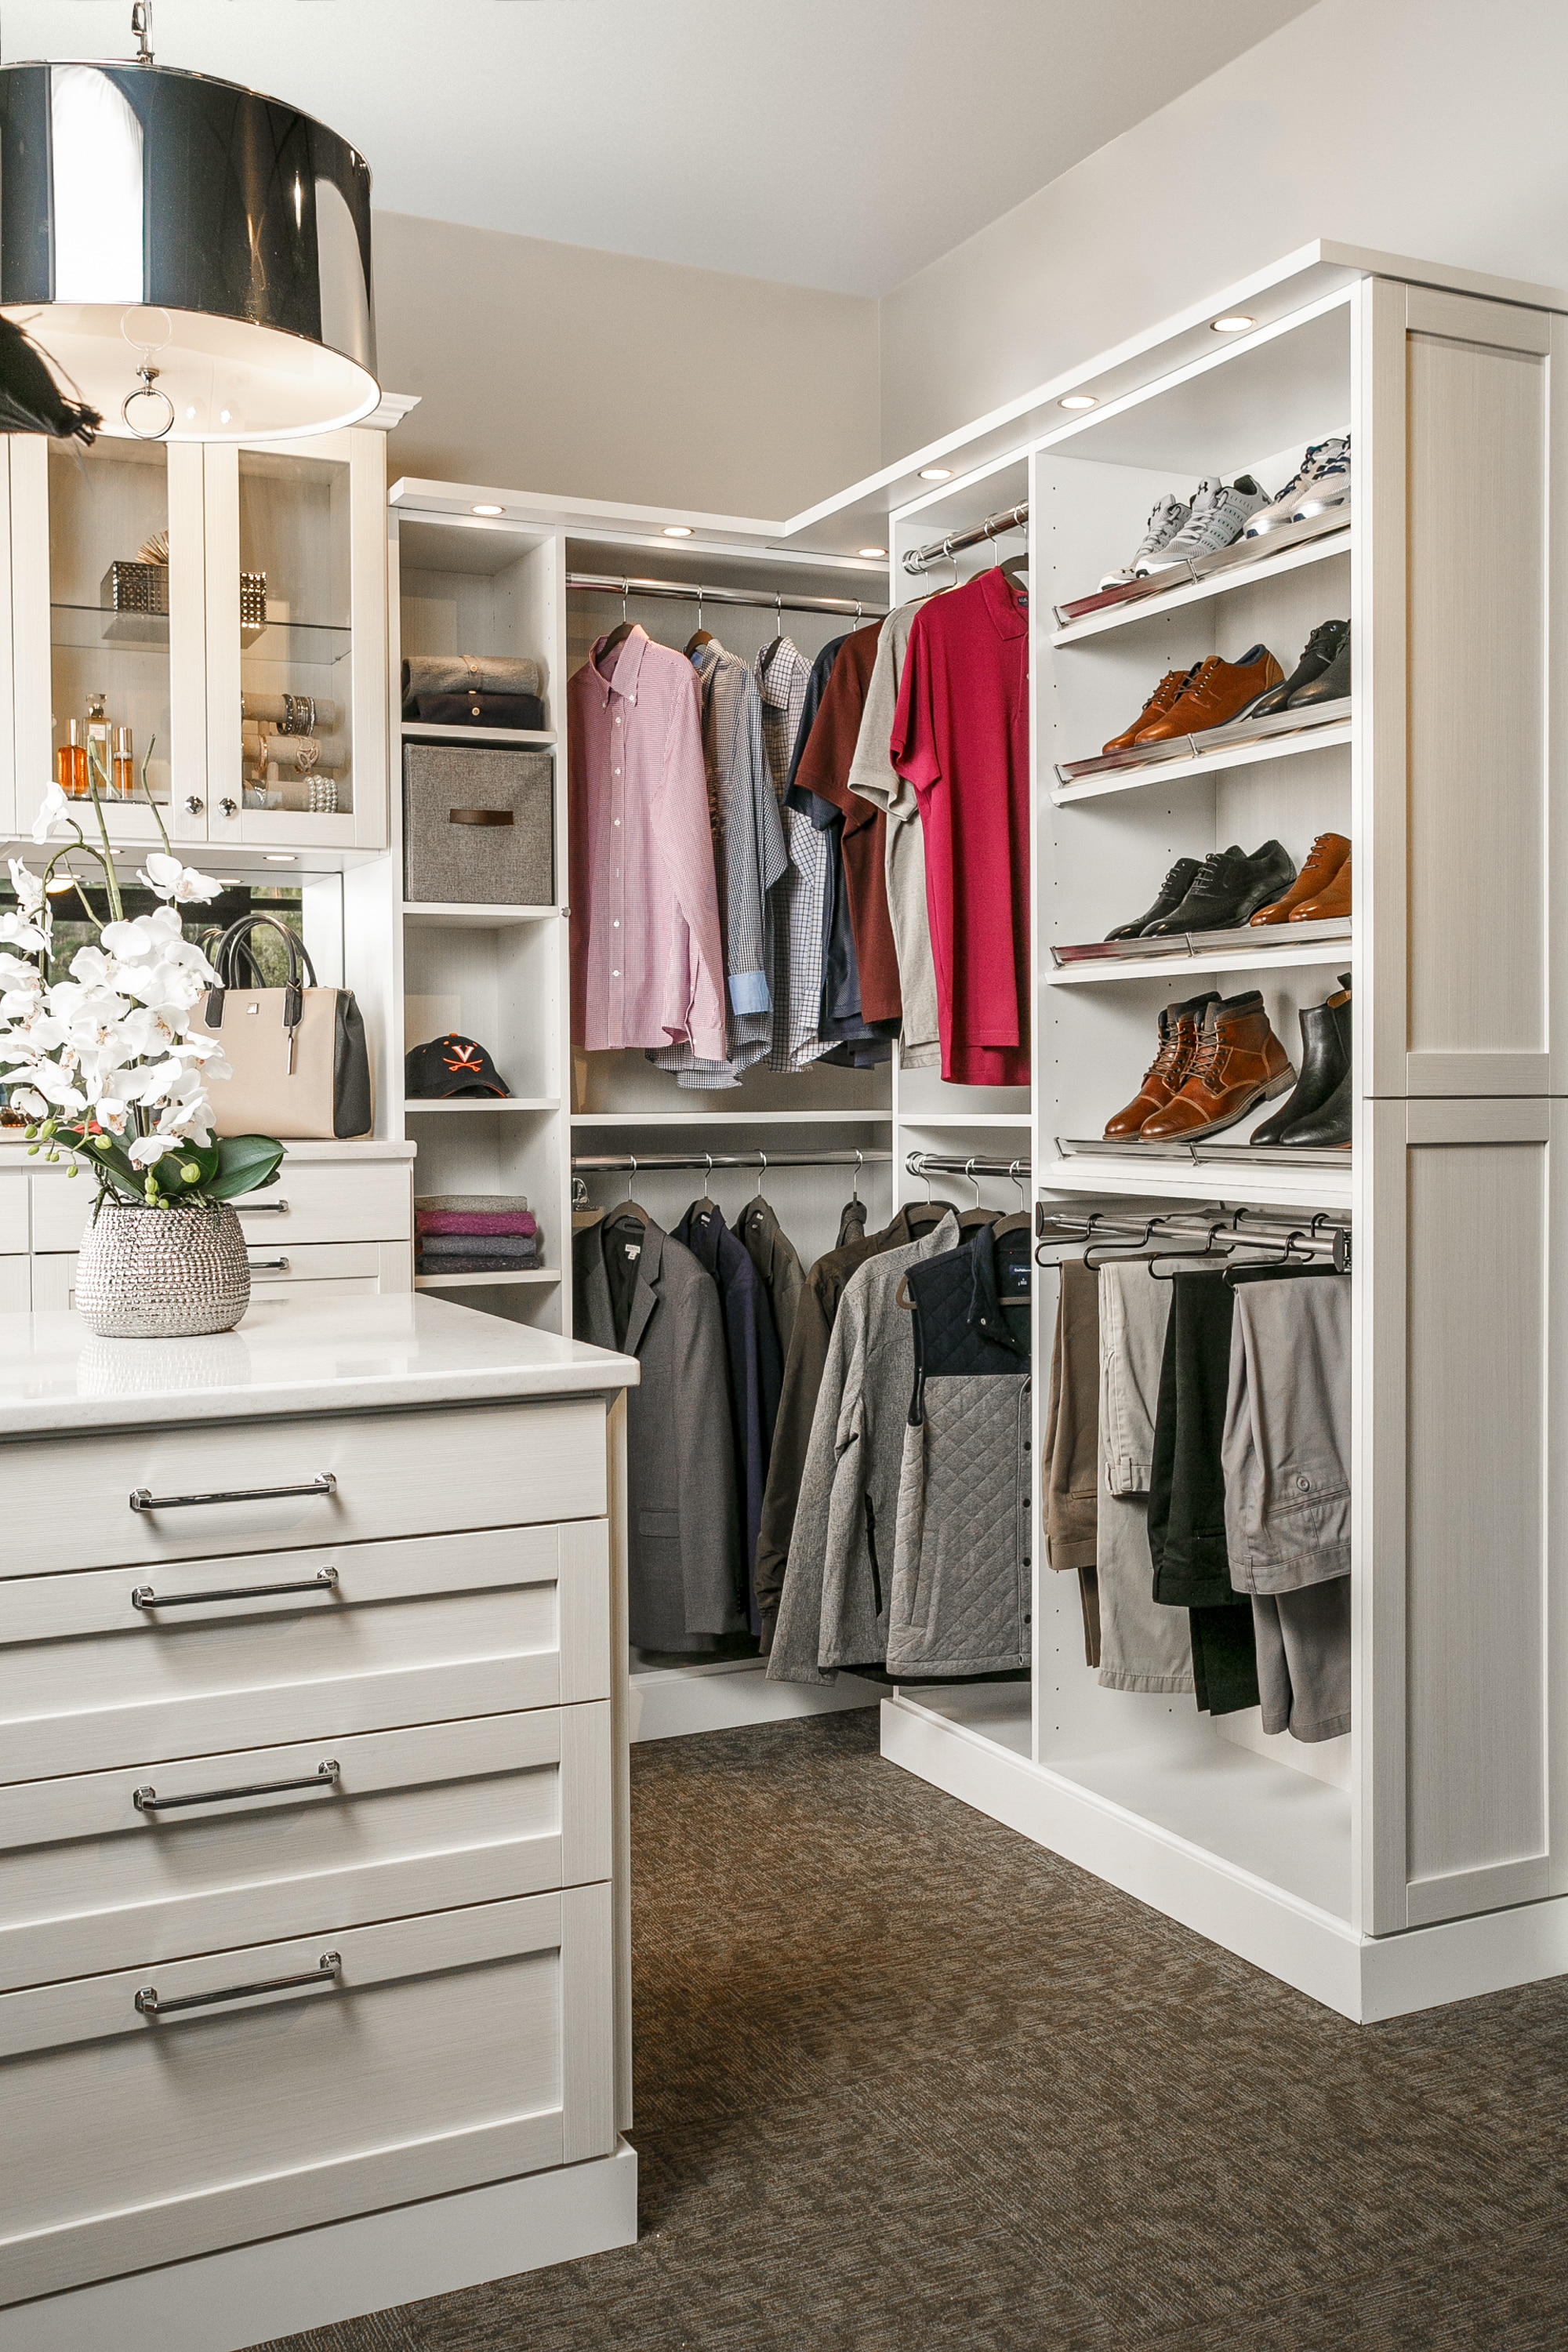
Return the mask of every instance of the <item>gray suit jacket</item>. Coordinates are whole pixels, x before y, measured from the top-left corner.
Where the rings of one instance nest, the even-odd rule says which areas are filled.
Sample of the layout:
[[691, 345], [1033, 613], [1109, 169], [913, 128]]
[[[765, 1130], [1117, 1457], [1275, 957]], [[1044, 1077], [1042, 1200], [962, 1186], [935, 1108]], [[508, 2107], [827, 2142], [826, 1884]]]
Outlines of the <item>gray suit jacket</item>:
[[576, 1338], [636, 1357], [643, 1377], [627, 1399], [629, 1640], [639, 1649], [668, 1652], [702, 1651], [714, 1635], [743, 1629], [741, 1538], [721, 1311], [716, 1285], [691, 1253], [651, 1223], [646, 1228], [625, 1339], [618, 1340], [604, 1255], [615, 1212], [574, 1237]]

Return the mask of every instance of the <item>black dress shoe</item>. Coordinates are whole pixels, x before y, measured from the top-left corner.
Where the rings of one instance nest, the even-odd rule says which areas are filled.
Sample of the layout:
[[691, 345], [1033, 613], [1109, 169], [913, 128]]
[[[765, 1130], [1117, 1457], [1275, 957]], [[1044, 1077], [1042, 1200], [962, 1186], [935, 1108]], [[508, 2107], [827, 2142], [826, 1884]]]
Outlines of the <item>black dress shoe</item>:
[[1131, 921], [1119, 926], [1105, 935], [1108, 941], [1136, 938], [1150, 925], [1172, 912], [1183, 901], [1200, 871], [1197, 859], [1184, 857], [1174, 863], [1161, 886], [1155, 900], [1146, 912]]
[[1350, 698], [1352, 691], [1351, 647], [1349, 627], [1346, 623], [1343, 641], [1331, 660], [1319, 675], [1306, 682], [1289, 697], [1288, 707], [1294, 711]]
[[1279, 1145], [1286, 1141], [1286, 1130], [1321, 1110], [1350, 1071], [1351, 999], [1347, 991], [1320, 1005], [1302, 1009], [1299, 1014], [1302, 1046], [1297, 1086], [1284, 1104], [1253, 1131], [1248, 1142], [1258, 1146]]
[[1209, 855], [1183, 900], [1169, 915], [1146, 926], [1142, 937], [1161, 937], [1240, 927], [1249, 922], [1251, 915], [1283, 894], [1296, 877], [1296, 866], [1280, 843], [1270, 839], [1249, 857], [1237, 845]]
[[1295, 671], [1281, 683], [1268, 689], [1238, 715], [1237, 722], [1262, 718], [1286, 708], [1295, 696], [1327, 672], [1349, 638], [1350, 622], [1331, 619], [1312, 629]]

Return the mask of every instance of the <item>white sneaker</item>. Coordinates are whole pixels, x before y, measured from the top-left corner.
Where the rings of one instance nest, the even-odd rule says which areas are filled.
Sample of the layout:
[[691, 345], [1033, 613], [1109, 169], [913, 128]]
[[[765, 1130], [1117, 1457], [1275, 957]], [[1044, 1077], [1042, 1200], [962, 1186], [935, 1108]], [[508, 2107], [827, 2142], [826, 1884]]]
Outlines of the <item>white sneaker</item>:
[[1187, 522], [1192, 509], [1173, 492], [1167, 492], [1158, 500], [1150, 516], [1145, 535], [1126, 567], [1112, 571], [1102, 576], [1099, 585], [1101, 592], [1132, 583], [1148, 559], [1163, 548]]
[[1138, 563], [1140, 575], [1145, 575], [1196, 557], [1215, 553], [1238, 541], [1249, 518], [1268, 503], [1268, 495], [1251, 475], [1242, 474], [1228, 487], [1218, 477], [1205, 479], [1195, 493], [1187, 522], [1158, 552]]
[[1259, 537], [1300, 517], [1300, 502], [1321, 472], [1342, 457], [1349, 460], [1350, 436], [1331, 436], [1307, 448], [1300, 467], [1272, 501], [1254, 514], [1247, 525], [1246, 538]]
[[1348, 437], [1342, 451], [1321, 467], [1296, 500], [1292, 520], [1303, 520], [1349, 504], [1352, 497], [1352, 461]]

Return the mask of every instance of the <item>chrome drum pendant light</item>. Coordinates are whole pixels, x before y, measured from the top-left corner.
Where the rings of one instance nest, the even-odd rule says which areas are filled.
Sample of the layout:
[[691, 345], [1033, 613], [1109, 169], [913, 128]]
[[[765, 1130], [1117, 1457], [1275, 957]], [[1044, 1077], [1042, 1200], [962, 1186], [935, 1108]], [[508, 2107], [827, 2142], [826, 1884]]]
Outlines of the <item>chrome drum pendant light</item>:
[[131, 15], [139, 56], [127, 63], [27, 63], [0, 66], [0, 310], [35, 338], [112, 436], [187, 441], [269, 441], [323, 431], [363, 418], [377, 404], [371, 267], [370, 169], [341, 136], [292, 106], [216, 79], [155, 65], [150, 41], [151, 0], [138, 0]]

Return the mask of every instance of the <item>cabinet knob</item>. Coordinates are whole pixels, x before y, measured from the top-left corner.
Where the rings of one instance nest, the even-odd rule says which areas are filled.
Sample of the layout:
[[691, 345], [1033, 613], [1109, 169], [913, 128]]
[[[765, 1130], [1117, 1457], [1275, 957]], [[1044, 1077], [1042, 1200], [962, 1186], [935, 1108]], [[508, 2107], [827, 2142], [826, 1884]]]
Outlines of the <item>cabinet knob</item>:
[[219, 807], [224, 815], [231, 818], [238, 813], [238, 803], [230, 796], [220, 799]]
[[198, 796], [193, 794], [186, 797], [184, 804], [187, 812], [193, 815], [200, 814], [204, 805], [202, 799]]

